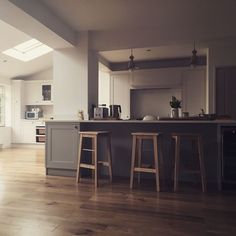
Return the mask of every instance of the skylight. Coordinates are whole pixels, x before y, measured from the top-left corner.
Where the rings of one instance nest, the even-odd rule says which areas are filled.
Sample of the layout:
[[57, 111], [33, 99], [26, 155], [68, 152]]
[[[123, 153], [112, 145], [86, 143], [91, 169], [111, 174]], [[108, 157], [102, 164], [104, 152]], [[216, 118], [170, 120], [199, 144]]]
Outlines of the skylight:
[[39, 41], [35, 39], [31, 39], [14, 47], [2, 52], [4, 54], [19, 60], [26, 62], [34, 59], [48, 53], [53, 50], [53, 49], [44, 44]]

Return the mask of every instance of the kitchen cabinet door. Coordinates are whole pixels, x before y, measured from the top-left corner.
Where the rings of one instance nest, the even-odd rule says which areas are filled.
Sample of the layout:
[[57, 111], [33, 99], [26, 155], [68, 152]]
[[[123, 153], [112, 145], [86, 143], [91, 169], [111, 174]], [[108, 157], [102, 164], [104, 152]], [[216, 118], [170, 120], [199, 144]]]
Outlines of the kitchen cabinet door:
[[182, 111], [189, 112], [190, 115], [198, 115], [201, 111], [201, 109], [205, 109], [203, 110], [206, 111], [206, 75], [205, 68], [201, 69], [200, 67], [199, 69], [189, 70], [184, 71], [183, 74], [183, 97], [182, 102], [183, 104]]
[[38, 105], [40, 104], [42, 100], [41, 89], [41, 84], [37, 81], [29, 81], [25, 82], [25, 96], [26, 94], [25, 103], [27, 105]]
[[129, 75], [125, 74], [114, 74], [116, 75], [112, 75], [111, 84], [111, 104], [120, 105], [121, 105], [121, 118], [124, 119], [129, 119], [130, 117], [130, 80]]
[[53, 124], [47, 123], [46, 126], [46, 168], [52, 169], [77, 170], [78, 136], [78, 123], [69, 124], [65, 124], [58, 122], [58, 124]]
[[21, 133], [23, 133], [21, 142], [24, 143], [32, 144], [36, 143], [35, 125], [35, 121], [34, 121], [24, 120], [26, 121], [22, 121], [23, 132]]
[[236, 83], [236, 67], [226, 67], [224, 68], [217, 68], [216, 71], [216, 111], [217, 115], [229, 115], [231, 118], [236, 119], [236, 107], [234, 103], [235, 99]]

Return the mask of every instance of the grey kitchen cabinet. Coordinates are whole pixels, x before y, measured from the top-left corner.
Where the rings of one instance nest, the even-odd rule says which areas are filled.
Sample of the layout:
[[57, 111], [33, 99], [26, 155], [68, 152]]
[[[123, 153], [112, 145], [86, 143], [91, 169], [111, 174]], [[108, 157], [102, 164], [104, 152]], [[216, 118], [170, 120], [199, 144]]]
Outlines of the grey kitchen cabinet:
[[236, 119], [236, 107], [234, 103], [235, 99], [236, 83], [236, 66], [231, 66], [233, 67], [224, 67], [216, 68], [216, 111], [217, 115], [227, 115], [231, 117], [232, 119]]
[[69, 175], [74, 176], [77, 168], [78, 141], [79, 123], [73, 122], [75, 123], [55, 122], [46, 122], [46, 162], [45, 160], [47, 174], [56, 175]]

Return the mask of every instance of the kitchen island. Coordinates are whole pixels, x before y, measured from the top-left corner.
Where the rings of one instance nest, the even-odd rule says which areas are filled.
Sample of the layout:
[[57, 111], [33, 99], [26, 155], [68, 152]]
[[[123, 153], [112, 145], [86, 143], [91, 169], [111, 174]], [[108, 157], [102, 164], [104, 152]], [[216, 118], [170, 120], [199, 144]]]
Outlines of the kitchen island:
[[[114, 176], [129, 177], [131, 156], [132, 141], [131, 132], [159, 132], [163, 133], [163, 154], [164, 158], [163, 162], [164, 174], [163, 178], [169, 182], [171, 181], [173, 174], [174, 155], [171, 138], [171, 133], [200, 133], [203, 137], [204, 155], [205, 161], [207, 182], [208, 186], [212, 186], [219, 189], [221, 188], [221, 128], [227, 126], [236, 126], [236, 121], [230, 120], [174, 120], [162, 121], [112, 120], [91, 120], [87, 121], [67, 120], [54, 120], [46, 122], [46, 173], [49, 175], [75, 176], [77, 165], [78, 141], [79, 131], [100, 131], [98, 130], [110, 131], [112, 135], [113, 172]], [[187, 154], [189, 145], [183, 147]]]

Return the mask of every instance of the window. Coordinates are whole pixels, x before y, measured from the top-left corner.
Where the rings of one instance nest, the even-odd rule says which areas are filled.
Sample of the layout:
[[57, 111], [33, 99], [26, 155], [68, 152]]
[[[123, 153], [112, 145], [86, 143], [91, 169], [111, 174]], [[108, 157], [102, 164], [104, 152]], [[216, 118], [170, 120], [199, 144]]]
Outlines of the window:
[[4, 126], [5, 124], [5, 111], [4, 107], [5, 109], [4, 93], [4, 87], [2, 86], [0, 86], [0, 126]]
[[51, 48], [46, 45], [35, 39], [31, 39], [14, 47], [2, 52], [4, 54], [19, 60], [26, 62], [34, 59], [38, 57], [48, 53], [52, 51], [52, 48]]

